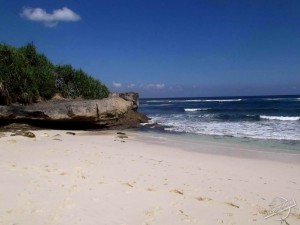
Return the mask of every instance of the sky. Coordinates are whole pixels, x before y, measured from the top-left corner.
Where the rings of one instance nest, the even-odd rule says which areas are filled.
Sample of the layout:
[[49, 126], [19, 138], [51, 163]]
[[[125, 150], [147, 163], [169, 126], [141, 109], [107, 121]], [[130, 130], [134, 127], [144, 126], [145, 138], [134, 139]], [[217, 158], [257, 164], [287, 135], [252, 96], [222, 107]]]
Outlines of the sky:
[[119, 92], [134, 91], [139, 92], [141, 97], [191, 97], [224, 96], [270, 95], [300, 94], [300, 0], [126, 0], [9, 0], [0, 0], [0, 42], [16, 46], [21, 46], [33, 41], [39, 52], [44, 53], [56, 64], [69, 64], [82, 69], [108, 86], [110, 90]]

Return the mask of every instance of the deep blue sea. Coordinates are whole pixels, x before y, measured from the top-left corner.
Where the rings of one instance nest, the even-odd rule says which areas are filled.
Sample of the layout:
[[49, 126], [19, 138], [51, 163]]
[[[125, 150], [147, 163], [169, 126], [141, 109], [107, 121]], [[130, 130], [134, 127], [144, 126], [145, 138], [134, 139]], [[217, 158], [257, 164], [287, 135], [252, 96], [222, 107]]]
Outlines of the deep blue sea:
[[254, 96], [249, 97], [226, 97], [192, 98], [169, 98], [141, 99], [139, 110], [152, 119], [150, 123], [159, 123], [164, 131], [179, 133], [187, 133], [199, 135], [206, 135], [255, 139], [268, 140], [279, 140], [292, 143], [297, 145], [300, 144], [300, 96]]

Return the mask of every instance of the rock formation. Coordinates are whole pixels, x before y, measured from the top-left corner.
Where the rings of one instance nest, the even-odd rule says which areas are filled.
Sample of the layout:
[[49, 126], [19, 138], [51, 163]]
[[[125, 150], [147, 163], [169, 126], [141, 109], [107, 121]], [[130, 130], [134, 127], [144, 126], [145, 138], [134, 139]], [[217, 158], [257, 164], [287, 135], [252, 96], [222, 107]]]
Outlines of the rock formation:
[[46, 126], [55, 124], [59, 126], [62, 124], [75, 126], [79, 125], [91, 126], [95, 128], [122, 128], [137, 127], [142, 122], [147, 122], [148, 118], [144, 114], [137, 112], [138, 106], [138, 93], [132, 93], [116, 94], [112, 94], [107, 98], [96, 100], [75, 100], [53, 101], [49, 101], [26, 105], [16, 105], [0, 106], [0, 120], [14, 122], [26, 122], [38, 125]]

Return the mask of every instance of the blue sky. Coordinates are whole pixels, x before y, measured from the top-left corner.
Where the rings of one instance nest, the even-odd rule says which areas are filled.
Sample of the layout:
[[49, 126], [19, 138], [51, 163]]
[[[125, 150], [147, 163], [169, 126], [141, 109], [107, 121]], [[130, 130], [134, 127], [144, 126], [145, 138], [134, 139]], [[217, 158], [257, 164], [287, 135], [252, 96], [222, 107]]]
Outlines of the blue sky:
[[178, 97], [289, 94], [300, 94], [300, 0], [169, 0], [89, 0], [85, 1], [79, 0], [0, 0], [0, 42], [20, 46], [33, 41], [41, 52], [45, 53], [53, 62], [60, 64], [71, 64], [77, 68], [81, 68], [104, 83], [113, 91], [137, 91], [144, 97]]

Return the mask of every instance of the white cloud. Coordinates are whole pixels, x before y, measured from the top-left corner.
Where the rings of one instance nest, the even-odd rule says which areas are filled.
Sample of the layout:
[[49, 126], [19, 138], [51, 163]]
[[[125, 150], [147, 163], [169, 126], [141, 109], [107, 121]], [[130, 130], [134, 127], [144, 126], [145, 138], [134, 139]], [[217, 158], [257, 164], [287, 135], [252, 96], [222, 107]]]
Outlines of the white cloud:
[[130, 84], [129, 83], [128, 88], [132, 88], [135, 87], [135, 84]]
[[54, 12], [50, 13], [47, 13], [46, 10], [39, 8], [28, 8], [28, 7], [23, 9], [23, 10], [20, 14], [21, 17], [25, 19], [37, 22], [42, 22], [46, 26], [50, 27], [54, 27], [60, 22], [75, 22], [81, 20], [80, 16], [70, 9], [66, 7], [61, 8], [63, 9], [57, 9], [52, 11]]
[[156, 84], [156, 88], [160, 89], [165, 87], [165, 84]]
[[148, 88], [152, 88], [161, 89], [165, 87], [165, 84], [149, 84], [145, 86]]
[[122, 87], [122, 83], [114, 82], [113, 83], [113, 87], [119, 88]]

